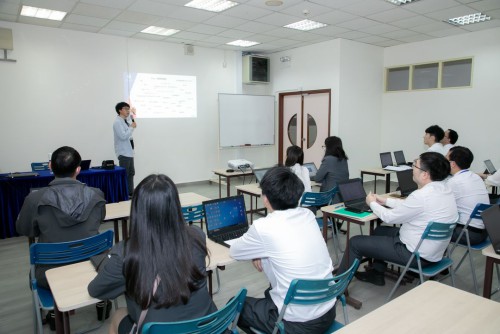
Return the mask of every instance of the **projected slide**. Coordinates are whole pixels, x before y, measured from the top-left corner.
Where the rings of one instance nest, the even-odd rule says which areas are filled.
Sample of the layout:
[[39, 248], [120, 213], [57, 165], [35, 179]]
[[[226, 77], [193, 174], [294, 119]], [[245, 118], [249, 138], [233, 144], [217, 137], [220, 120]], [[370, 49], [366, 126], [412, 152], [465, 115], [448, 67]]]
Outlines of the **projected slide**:
[[193, 118], [197, 116], [196, 76], [190, 76], [170, 75], [143, 73], [136, 73], [128, 75], [128, 86], [130, 90], [129, 99], [131, 106], [136, 108], [136, 118]]

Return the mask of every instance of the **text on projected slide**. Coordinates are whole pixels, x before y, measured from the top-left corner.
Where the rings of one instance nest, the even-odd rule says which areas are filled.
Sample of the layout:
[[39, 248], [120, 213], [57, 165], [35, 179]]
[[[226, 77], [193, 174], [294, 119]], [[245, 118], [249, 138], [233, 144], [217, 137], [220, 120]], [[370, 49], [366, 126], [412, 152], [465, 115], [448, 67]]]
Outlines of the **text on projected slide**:
[[130, 93], [129, 100], [131, 105], [137, 109], [136, 118], [192, 118], [197, 117], [196, 76], [165, 75], [161, 74], [139, 73], [129, 75], [129, 81]]

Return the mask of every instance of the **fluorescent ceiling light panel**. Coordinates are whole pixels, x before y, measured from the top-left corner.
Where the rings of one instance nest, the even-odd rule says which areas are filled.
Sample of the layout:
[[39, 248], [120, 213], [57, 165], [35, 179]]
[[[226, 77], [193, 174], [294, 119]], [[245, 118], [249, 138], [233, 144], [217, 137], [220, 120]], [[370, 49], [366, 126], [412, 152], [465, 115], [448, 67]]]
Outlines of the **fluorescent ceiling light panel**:
[[244, 47], [248, 47], [260, 44], [260, 43], [252, 41], [240, 40], [235, 40], [235, 41], [227, 43], [226, 44], [228, 45]]
[[419, 0], [386, 0], [386, 1], [396, 5], [403, 5], [418, 1]]
[[22, 16], [33, 17], [37, 18], [46, 19], [58, 21], [62, 21], [65, 16], [67, 13], [65, 12], [47, 9], [28, 6], [23, 6], [20, 13]]
[[214, 12], [221, 12], [237, 5], [239, 4], [236, 2], [225, 0], [193, 0], [185, 5], [186, 7], [190, 7], [209, 11]]
[[327, 26], [327, 24], [324, 24], [319, 22], [308, 20], [306, 20], [308, 19], [297, 22], [284, 26], [285, 28], [289, 28], [303, 31], [307, 31], [320, 28]]
[[478, 13], [473, 13], [475, 14], [471, 14], [459, 17], [449, 19], [445, 22], [449, 23], [453, 25], [460, 26], [487, 21], [491, 19], [491, 17], [484, 15], [486, 14]]
[[172, 35], [178, 32], [179, 32], [179, 30], [171, 29], [160, 27], [155, 26], [151, 26], [141, 31], [142, 33], [155, 34], [155, 35], [168, 36]]

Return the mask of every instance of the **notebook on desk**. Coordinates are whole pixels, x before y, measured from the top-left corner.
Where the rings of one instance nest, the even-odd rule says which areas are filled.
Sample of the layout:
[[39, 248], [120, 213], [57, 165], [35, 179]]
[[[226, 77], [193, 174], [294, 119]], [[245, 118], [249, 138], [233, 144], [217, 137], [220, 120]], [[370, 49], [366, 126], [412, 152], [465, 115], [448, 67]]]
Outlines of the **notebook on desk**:
[[245, 204], [243, 196], [239, 195], [240, 196], [235, 196], [212, 200], [203, 202], [203, 204], [205, 215], [205, 220], [208, 238], [215, 242], [228, 247], [234, 242], [234, 240], [242, 236], [249, 229], [247, 218]]
[[410, 168], [409, 170], [399, 171], [396, 173], [398, 181], [399, 187], [399, 188], [401, 195], [397, 195], [395, 194], [390, 196], [396, 197], [405, 198], [418, 188], [418, 186], [413, 180], [413, 172]]
[[89, 170], [90, 166], [91, 160], [82, 160], [80, 164], [81, 171]]
[[491, 161], [491, 160], [487, 159], [489, 160], [485, 160], [484, 163], [486, 167], [486, 169], [489, 175], [490, 174], [494, 174], [496, 171], [496, 169]]
[[494, 250], [498, 254], [500, 254], [500, 205], [492, 205], [491, 207], [481, 213], [482, 220], [488, 233], [490, 239]]
[[304, 163], [303, 166], [307, 168], [309, 172], [310, 180], [314, 181], [317, 172], [317, 168], [316, 165], [312, 162], [308, 162], [310, 163]]
[[370, 208], [366, 202], [366, 193], [360, 178], [355, 178], [347, 181], [341, 182], [337, 184], [339, 191], [340, 196], [344, 204], [346, 210], [349, 211], [358, 213], [365, 212], [371, 212]]
[[382, 168], [386, 168], [388, 166], [393, 166], [393, 162], [391, 152], [382, 152], [384, 153], [380, 153], [380, 159], [382, 167]]
[[404, 154], [402, 150], [398, 150], [400, 151], [394, 151], [394, 155], [397, 167], [398, 166], [411, 166], [412, 164], [412, 162], [407, 162], [405, 158]]

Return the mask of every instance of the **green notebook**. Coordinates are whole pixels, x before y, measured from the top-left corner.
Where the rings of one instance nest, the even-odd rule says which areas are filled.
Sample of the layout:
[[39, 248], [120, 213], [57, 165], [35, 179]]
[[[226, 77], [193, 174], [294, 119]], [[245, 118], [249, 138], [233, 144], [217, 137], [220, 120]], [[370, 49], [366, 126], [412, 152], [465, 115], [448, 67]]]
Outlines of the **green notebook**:
[[373, 213], [367, 212], [357, 213], [349, 211], [344, 208], [341, 208], [336, 210], [333, 212], [337, 213], [358, 218], [363, 218], [368, 216], [372, 214]]

